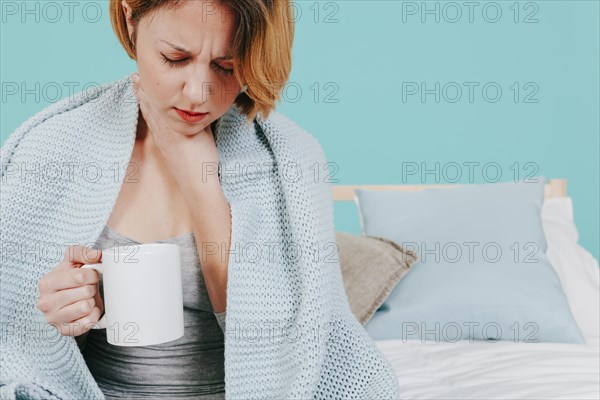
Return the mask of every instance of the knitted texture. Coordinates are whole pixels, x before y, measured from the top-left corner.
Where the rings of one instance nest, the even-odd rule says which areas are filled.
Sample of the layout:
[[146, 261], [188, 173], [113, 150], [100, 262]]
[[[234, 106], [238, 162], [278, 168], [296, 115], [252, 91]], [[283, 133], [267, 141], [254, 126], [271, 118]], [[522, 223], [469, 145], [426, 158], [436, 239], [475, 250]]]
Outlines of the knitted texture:
[[[229, 252], [225, 346], [225, 387], [227, 399], [399, 399], [399, 386], [394, 370], [350, 310], [344, 289], [336, 247], [331, 188], [327, 180], [327, 162], [320, 142], [289, 119], [275, 110], [266, 119], [259, 115], [250, 123], [234, 104], [223, 117], [214, 135], [219, 154], [221, 187], [230, 205], [232, 221], [231, 245], [219, 250]], [[94, 247], [112, 211], [123, 181], [131, 170], [127, 170], [135, 140], [139, 108], [129, 76], [83, 92], [49, 106], [29, 119], [8, 137], [1, 149], [2, 175], [0, 236], [3, 250], [0, 272], [1, 361], [0, 370], [0, 399], [101, 399], [105, 398], [95, 382], [72, 336], [62, 336], [37, 308], [39, 280], [59, 262], [69, 243]]]

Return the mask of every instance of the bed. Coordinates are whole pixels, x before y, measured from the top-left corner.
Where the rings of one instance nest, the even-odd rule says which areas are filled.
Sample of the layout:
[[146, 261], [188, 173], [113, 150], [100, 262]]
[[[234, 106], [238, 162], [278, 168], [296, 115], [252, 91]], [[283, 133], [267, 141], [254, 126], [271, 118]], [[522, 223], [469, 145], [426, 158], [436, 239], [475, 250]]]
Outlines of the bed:
[[[478, 340], [459, 340], [454, 342], [395, 339], [374, 341], [392, 365], [398, 377], [403, 399], [600, 399], [600, 357], [598, 316], [600, 312], [600, 300], [598, 261], [585, 249], [577, 243], [578, 235], [572, 220], [572, 202], [567, 193], [567, 183], [565, 179], [550, 179], [544, 185], [544, 231], [548, 241], [547, 255], [558, 276], [572, 313], [585, 339], [584, 344], [542, 342], [536, 343], [515, 342], [508, 340], [490, 342]], [[426, 189], [449, 188], [460, 185], [332, 185], [333, 199], [337, 202], [356, 202], [356, 189], [414, 192]], [[557, 210], [565, 216], [563, 220], [555, 216]]]

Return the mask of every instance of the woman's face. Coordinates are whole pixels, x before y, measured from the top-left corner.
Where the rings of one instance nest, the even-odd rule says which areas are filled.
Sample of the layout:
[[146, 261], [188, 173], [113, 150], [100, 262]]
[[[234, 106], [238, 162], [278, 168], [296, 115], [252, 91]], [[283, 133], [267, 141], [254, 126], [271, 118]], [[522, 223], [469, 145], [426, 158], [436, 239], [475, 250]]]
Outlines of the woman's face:
[[[135, 45], [138, 70], [141, 82], [147, 97], [157, 111], [163, 114], [173, 130], [184, 135], [193, 135], [203, 131], [208, 125], [223, 115], [232, 105], [240, 91], [241, 87], [233, 75], [234, 60], [229, 57], [230, 44], [235, 33], [235, 16], [230, 10], [214, 1], [191, 0], [174, 9], [159, 9], [156, 13], [143, 16], [138, 25]], [[207, 114], [201, 121], [192, 123], [184, 121], [175, 109]], [[131, 15], [127, 3], [122, 1], [125, 15]], [[129, 23], [129, 35], [132, 37], [134, 27]]]

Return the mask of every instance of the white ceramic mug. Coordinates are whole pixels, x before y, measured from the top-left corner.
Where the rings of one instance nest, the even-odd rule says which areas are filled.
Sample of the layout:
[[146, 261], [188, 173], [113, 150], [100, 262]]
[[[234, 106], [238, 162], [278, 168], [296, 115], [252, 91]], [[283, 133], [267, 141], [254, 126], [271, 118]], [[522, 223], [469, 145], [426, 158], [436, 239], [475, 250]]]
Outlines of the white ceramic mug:
[[184, 335], [184, 324], [180, 250], [178, 245], [166, 243], [150, 243], [115, 246], [102, 250], [101, 264], [85, 264], [80, 268], [92, 268], [102, 274], [104, 297], [104, 315], [92, 329], [106, 329], [108, 344], [131, 347], [153, 345], [176, 340]]

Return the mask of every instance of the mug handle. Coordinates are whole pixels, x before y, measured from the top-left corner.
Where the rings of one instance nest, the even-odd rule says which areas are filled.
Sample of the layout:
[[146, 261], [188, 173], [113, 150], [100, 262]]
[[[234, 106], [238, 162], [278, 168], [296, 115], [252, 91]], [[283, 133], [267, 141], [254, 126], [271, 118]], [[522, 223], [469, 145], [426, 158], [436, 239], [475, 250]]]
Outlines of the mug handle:
[[[85, 264], [80, 267], [81, 268], [95, 269], [98, 273], [103, 274], [104, 272], [103, 264], [101, 263], [97, 263], [93, 264]], [[91, 329], [106, 329], [107, 327], [106, 314], [106, 311], [103, 316], [100, 319]]]

